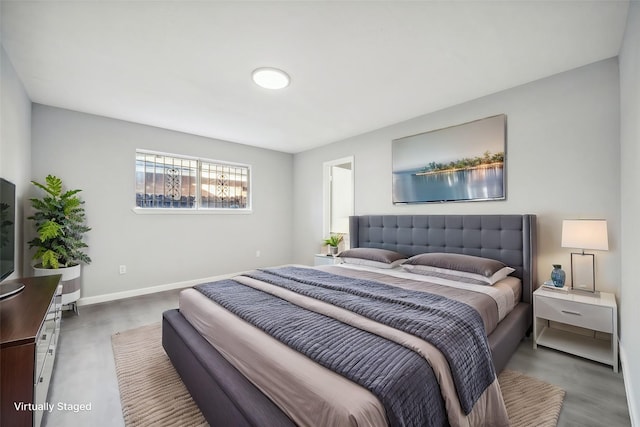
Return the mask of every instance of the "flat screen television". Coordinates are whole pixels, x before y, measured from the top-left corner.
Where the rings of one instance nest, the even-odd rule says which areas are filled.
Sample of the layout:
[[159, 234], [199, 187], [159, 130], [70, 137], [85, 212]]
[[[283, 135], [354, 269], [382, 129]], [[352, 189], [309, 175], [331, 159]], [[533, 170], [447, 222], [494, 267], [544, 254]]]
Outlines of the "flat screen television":
[[505, 192], [506, 115], [502, 114], [462, 124], [402, 138], [392, 141], [393, 203], [398, 204], [437, 202], [493, 200], [505, 200]]
[[15, 192], [16, 188], [14, 184], [0, 177], [0, 281], [6, 278], [15, 271], [16, 252], [15, 243], [15, 233], [16, 205]]

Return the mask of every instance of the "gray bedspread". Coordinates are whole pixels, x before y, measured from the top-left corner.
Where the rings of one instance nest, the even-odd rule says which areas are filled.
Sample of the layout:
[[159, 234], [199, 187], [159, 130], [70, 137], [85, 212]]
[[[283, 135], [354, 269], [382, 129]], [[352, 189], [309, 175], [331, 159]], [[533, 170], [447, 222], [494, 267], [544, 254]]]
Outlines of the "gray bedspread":
[[368, 389], [378, 397], [384, 405], [390, 426], [443, 426], [448, 425], [444, 404], [434, 373], [426, 360], [415, 352], [394, 342], [323, 315], [297, 306], [275, 296], [241, 284], [233, 280], [225, 280], [194, 287], [199, 291], [238, 316], [322, 365]]
[[[447, 425], [447, 416], [437, 380], [429, 364], [420, 354], [395, 342], [316, 312], [305, 309], [278, 297], [233, 280], [225, 280], [194, 287], [199, 291], [233, 313], [325, 367], [338, 373], [369, 390], [384, 404], [390, 426], [430, 426]], [[483, 321], [475, 309], [464, 303], [439, 295], [399, 288], [376, 281], [344, 276], [307, 268], [285, 267], [249, 272], [246, 276], [346, 309], [375, 321], [421, 338], [435, 346], [447, 359], [462, 411], [468, 415], [478, 399], [496, 378], [485, 334]]]
[[496, 377], [482, 319], [476, 310], [468, 305], [442, 296], [429, 293], [405, 290], [374, 281], [337, 275], [322, 271], [296, 267], [283, 267], [252, 272], [244, 275], [269, 283], [339, 306], [376, 321], [419, 337], [432, 344], [444, 354], [450, 366], [460, 403], [465, 414], [469, 414], [475, 403], [489, 385], [493, 383]]

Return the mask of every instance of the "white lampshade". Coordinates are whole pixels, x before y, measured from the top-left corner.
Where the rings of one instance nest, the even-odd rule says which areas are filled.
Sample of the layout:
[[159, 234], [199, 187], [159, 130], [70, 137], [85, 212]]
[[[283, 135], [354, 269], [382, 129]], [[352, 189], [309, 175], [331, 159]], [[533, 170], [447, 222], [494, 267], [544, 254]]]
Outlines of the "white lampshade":
[[606, 220], [580, 220], [563, 220], [562, 227], [562, 247], [583, 249], [596, 250], [608, 250], [608, 243], [607, 224]]

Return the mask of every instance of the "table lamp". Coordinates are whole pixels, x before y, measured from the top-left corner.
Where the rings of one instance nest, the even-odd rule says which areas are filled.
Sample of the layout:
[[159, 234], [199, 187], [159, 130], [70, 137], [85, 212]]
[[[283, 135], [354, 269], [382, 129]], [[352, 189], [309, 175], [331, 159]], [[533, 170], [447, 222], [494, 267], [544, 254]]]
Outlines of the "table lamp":
[[562, 247], [582, 249], [582, 253], [571, 253], [571, 278], [572, 283], [571, 288], [575, 290], [585, 291], [595, 293], [595, 254], [585, 253], [585, 250], [608, 250], [608, 245], [607, 224], [606, 220], [582, 219], [576, 220], [563, 220], [562, 227]]

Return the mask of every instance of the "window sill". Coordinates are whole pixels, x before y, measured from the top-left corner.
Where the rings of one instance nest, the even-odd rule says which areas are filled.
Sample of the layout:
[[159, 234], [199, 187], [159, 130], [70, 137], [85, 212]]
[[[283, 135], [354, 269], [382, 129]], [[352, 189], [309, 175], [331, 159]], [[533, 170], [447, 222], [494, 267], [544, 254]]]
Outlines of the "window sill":
[[185, 208], [141, 208], [135, 207], [131, 209], [135, 214], [142, 215], [221, 215], [237, 215], [252, 214], [252, 209], [198, 209], [200, 210]]

